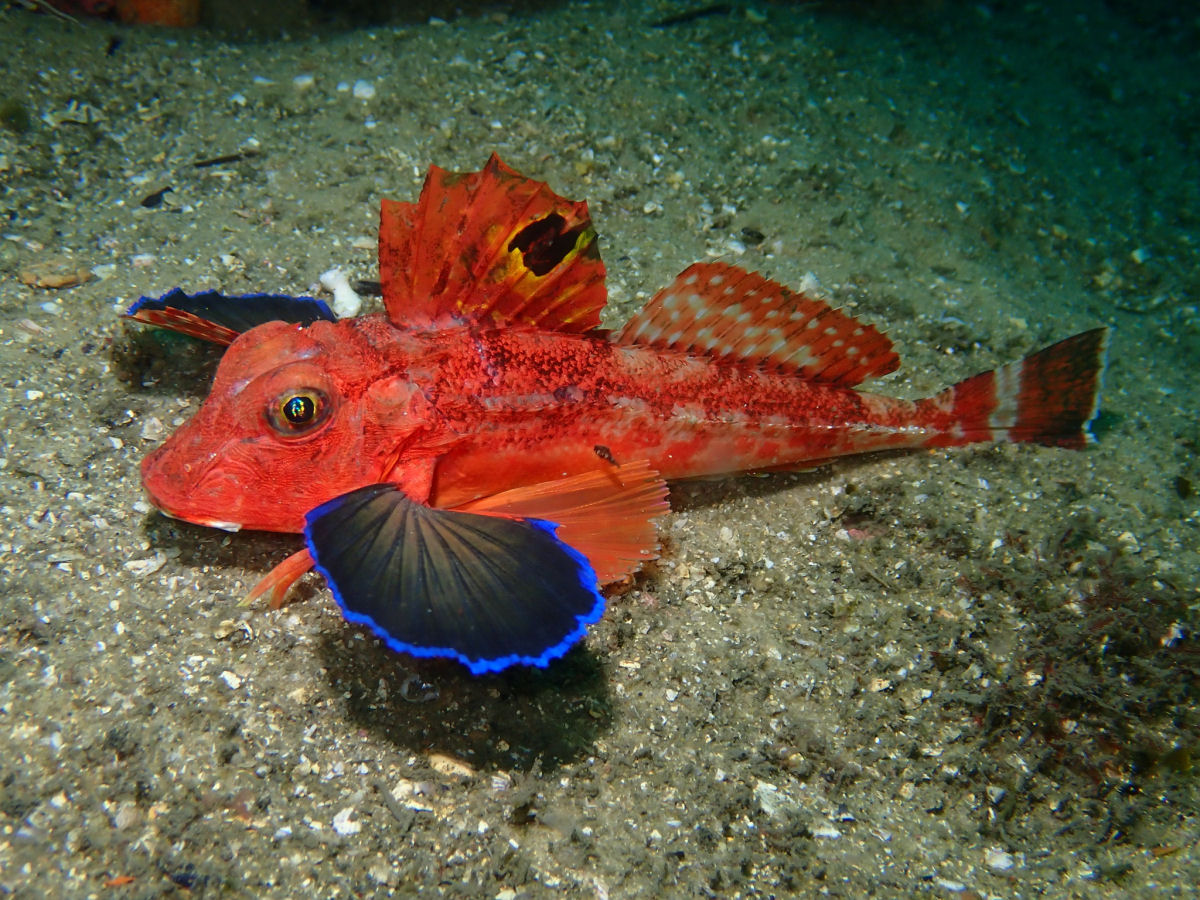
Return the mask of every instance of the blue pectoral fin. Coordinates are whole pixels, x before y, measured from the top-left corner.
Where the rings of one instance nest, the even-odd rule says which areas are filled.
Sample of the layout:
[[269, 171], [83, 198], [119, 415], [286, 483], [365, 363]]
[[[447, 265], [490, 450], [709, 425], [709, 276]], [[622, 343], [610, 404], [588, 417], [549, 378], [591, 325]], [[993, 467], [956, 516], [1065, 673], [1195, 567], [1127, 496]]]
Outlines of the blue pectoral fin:
[[451, 657], [463, 663], [475, 674], [499, 671], [515, 663], [543, 667], [566, 652], [603, 613], [605, 599], [598, 591], [595, 574], [584, 555], [555, 537], [556, 524], [541, 520], [434, 509], [413, 501], [394, 484], [375, 484], [344, 494], [314, 509], [306, 517], [305, 536], [317, 570], [325, 576], [347, 620], [369, 626], [394, 650], [422, 657]]
[[177, 288], [159, 297], [143, 297], [130, 306], [125, 315], [132, 319], [176, 331], [221, 344], [229, 344], [237, 335], [270, 321], [283, 321], [307, 326], [318, 320], [335, 321], [335, 316], [324, 302], [315, 298], [268, 294], [224, 295], [214, 291], [206, 291], [190, 295]]

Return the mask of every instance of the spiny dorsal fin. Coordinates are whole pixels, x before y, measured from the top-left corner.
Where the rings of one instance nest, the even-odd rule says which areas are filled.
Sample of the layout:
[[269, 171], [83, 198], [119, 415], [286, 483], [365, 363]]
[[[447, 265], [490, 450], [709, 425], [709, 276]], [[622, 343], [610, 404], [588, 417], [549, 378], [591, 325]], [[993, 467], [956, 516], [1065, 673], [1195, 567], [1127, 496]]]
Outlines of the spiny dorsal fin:
[[850, 386], [895, 370], [900, 362], [887, 336], [868, 324], [830, 306], [823, 301], [803, 295], [762, 276], [723, 262], [695, 263], [651, 299], [645, 308], [628, 322], [617, 336], [618, 343], [657, 347], [761, 366], [822, 383]]
[[585, 202], [573, 202], [554, 193], [546, 184], [518, 174], [493, 154], [482, 171], [457, 175], [432, 166], [416, 203], [382, 202], [379, 255], [384, 304], [392, 322], [409, 327], [438, 327], [453, 321], [472, 320], [490, 325], [525, 324], [548, 330], [579, 333], [596, 328], [606, 299], [605, 272]]

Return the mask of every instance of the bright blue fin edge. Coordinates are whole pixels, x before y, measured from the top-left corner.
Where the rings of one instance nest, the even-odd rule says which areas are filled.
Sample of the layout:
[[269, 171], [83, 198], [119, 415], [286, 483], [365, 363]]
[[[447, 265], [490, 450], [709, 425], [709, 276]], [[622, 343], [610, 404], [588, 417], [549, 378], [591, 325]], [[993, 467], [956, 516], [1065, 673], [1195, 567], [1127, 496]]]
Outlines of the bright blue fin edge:
[[350, 493], [332, 499], [310, 511], [306, 516], [305, 540], [315, 568], [326, 580], [345, 619], [353, 623], [368, 626], [391, 650], [422, 658], [451, 658], [466, 666], [471, 673], [477, 675], [499, 672], [514, 665], [524, 665], [545, 668], [552, 661], [563, 656], [584, 636], [587, 626], [599, 620], [605, 611], [606, 600], [599, 590], [596, 575], [585, 555], [556, 537], [557, 523], [531, 517], [518, 520], [543, 531], [574, 565], [579, 586], [593, 598], [592, 607], [585, 613], [575, 615], [576, 626], [560, 639], [536, 655], [510, 654], [493, 657], [471, 657], [451, 647], [416, 644], [397, 638], [370, 615], [350, 608], [337, 581], [321, 561], [321, 551], [316, 547], [312, 536], [311, 523], [343, 505]]

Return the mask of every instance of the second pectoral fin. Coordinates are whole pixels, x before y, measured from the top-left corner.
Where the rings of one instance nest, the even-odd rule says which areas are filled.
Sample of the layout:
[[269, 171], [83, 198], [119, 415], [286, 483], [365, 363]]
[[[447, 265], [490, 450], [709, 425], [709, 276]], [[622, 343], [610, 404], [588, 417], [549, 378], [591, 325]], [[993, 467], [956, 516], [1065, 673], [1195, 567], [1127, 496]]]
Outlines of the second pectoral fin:
[[567, 651], [603, 613], [604, 600], [597, 587], [596, 575], [584, 555], [555, 536], [556, 524], [539, 519], [437, 509], [415, 502], [392, 483], [369, 485], [324, 503], [306, 516], [305, 537], [316, 567], [326, 578], [347, 620], [369, 626], [393, 649], [418, 656], [455, 658], [476, 674], [498, 671], [514, 664], [544, 666]]

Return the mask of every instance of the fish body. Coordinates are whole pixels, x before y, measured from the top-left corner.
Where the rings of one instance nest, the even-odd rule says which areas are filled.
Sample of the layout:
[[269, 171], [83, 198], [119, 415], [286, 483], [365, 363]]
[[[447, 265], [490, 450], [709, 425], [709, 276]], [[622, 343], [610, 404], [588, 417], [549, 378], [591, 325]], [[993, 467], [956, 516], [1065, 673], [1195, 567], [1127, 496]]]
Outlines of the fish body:
[[417, 204], [383, 204], [380, 255], [386, 313], [341, 320], [270, 321], [237, 333], [189, 313], [176, 296], [165, 312], [134, 307], [133, 317], [230, 342], [208, 398], [195, 416], [143, 461], [143, 483], [154, 505], [171, 516], [211, 526], [305, 533], [309, 552], [280, 579], [288, 581], [312, 559], [330, 582], [348, 618], [369, 625], [399, 651], [457, 658], [474, 671], [493, 671], [514, 663], [542, 665], [565, 651], [604, 608], [596, 584], [625, 576], [657, 553], [653, 524], [665, 509], [665, 480], [804, 467], [853, 453], [1009, 439], [1080, 448], [1094, 412], [1106, 338], [1102, 329], [1077, 335], [1016, 363], [968, 379], [928, 399], [909, 402], [856, 388], [899, 365], [889, 340], [872, 326], [756, 274], [719, 262], [692, 265], [615, 334], [598, 328], [604, 276], [585, 206], [566, 201], [493, 159], [482, 172], [459, 177], [434, 169]]
[[[305, 514], [324, 501], [365, 484], [395, 481], [416, 501], [449, 509], [491, 494], [610, 467], [595, 448], [606, 447], [613, 461], [646, 460], [665, 480], [800, 467], [840, 456], [882, 449], [962, 444], [1005, 437], [1007, 429], [988, 423], [1001, 399], [973, 394], [912, 402], [679, 351], [619, 343], [606, 336], [559, 334], [521, 326], [481, 329], [470, 326], [418, 331], [393, 325], [385, 316], [373, 315], [301, 328], [281, 322], [261, 326], [238, 338], [227, 351], [202, 412], [144, 460], [144, 483], [155, 506], [181, 519], [269, 531], [302, 532]], [[303, 392], [321, 392], [325, 418], [315, 430], [304, 434], [284, 433], [265, 411]], [[1078, 430], [1046, 438], [1074, 444]]]

